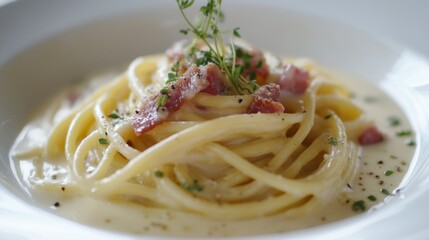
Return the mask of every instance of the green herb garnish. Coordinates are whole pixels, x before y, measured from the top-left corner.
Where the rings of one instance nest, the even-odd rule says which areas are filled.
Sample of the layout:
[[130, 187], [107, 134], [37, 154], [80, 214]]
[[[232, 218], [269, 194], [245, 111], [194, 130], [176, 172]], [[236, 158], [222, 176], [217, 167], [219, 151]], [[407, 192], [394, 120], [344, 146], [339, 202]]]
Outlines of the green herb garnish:
[[161, 171], [155, 171], [154, 173], [155, 177], [162, 178], [164, 177], [164, 173]]
[[411, 139], [412, 140], [407, 141], [406, 144], [406, 145], [411, 146], [415, 146], [416, 145], [415, 141]]
[[328, 138], [328, 143], [333, 146], [339, 145], [338, 144], [338, 139], [335, 138], [331, 136], [331, 137]]
[[168, 100], [168, 95], [162, 95], [158, 97], [157, 102], [157, 106], [162, 107], [163, 105], [164, 107], [167, 102]]
[[[191, 54], [195, 54], [196, 58], [195, 64], [200, 65], [204, 65], [211, 62], [217, 65], [226, 75], [237, 94], [249, 94], [256, 90], [258, 86], [255, 79], [248, 80], [242, 75], [244, 68], [236, 65], [237, 56], [237, 49], [234, 43], [234, 37], [240, 38], [239, 28], [235, 28], [231, 31], [221, 31], [218, 26], [219, 22], [223, 21], [224, 17], [221, 11], [222, 0], [208, 0], [206, 5], [200, 7], [200, 11], [203, 15], [203, 19], [199, 25], [193, 25], [185, 13], [185, 10], [191, 7], [196, 0], [176, 0], [182, 15], [188, 26], [188, 28], [179, 30], [180, 32], [186, 35], [191, 31], [194, 35], [195, 40], [201, 40], [207, 47], [209, 51], [198, 51], [194, 48], [191, 48]], [[231, 42], [230, 46], [231, 56], [227, 55], [227, 48], [222, 35], [227, 32], [231, 33]]]
[[233, 35], [238, 38], [241, 38], [241, 36], [239, 32], [239, 27], [238, 27], [234, 29], [233, 30]]
[[186, 182], [182, 183], [182, 187], [187, 190], [193, 192], [191, 191], [200, 192], [204, 190], [204, 187], [199, 184], [198, 181], [199, 180], [195, 180], [191, 183], [193, 184], [190, 184]]
[[108, 115], [109, 118], [116, 119], [120, 118], [120, 116], [116, 113], [112, 113]]
[[389, 170], [385, 171], [384, 175], [387, 176], [389, 176], [393, 174], [393, 171]]
[[376, 201], [377, 200], [375, 196], [371, 195], [367, 197], [369, 198], [368, 199], [371, 201]]
[[168, 74], [168, 78], [166, 82], [167, 84], [175, 81], [178, 79], [177, 74], [178, 73], [173, 72], [169, 72]]
[[107, 139], [105, 138], [99, 138], [98, 141], [99, 143], [105, 145], [109, 143]]
[[396, 136], [402, 137], [403, 136], [410, 136], [412, 135], [412, 131], [410, 130], [402, 130], [404, 131], [400, 131], [396, 133]]
[[382, 188], [384, 189], [381, 189], [381, 193], [385, 194], [386, 195], [390, 195], [390, 192], [386, 189]]
[[169, 91], [167, 87], [165, 87], [161, 89], [160, 92], [162, 95], [167, 95]]
[[361, 200], [354, 202], [352, 205], [352, 209], [357, 212], [361, 212], [365, 211], [366, 208], [365, 203], [363, 200]]
[[400, 125], [400, 121], [399, 118], [395, 117], [391, 116], [393, 117], [389, 117], [388, 119], [390, 126], [398, 126]]

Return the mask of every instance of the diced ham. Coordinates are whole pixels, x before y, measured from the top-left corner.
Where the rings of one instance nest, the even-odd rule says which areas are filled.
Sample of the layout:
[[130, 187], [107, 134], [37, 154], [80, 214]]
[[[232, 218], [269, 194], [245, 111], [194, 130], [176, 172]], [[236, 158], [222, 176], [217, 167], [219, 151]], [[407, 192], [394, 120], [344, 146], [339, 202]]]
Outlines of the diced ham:
[[132, 125], [136, 134], [139, 135], [144, 133], [152, 129], [163, 122], [168, 118], [169, 114], [178, 110], [179, 110], [186, 100], [190, 100], [198, 93], [204, 90], [209, 93], [214, 94], [220, 93], [224, 91], [224, 84], [225, 77], [219, 68], [213, 64], [208, 64], [208, 65], [197, 67], [196, 65], [192, 65], [179, 79], [168, 85], [168, 97], [166, 103], [162, 106], [158, 106], [158, 100], [164, 96], [160, 93], [157, 93], [147, 99], [143, 104], [141, 110], [134, 118], [132, 122]]
[[364, 145], [369, 145], [381, 142], [382, 140], [383, 142], [383, 136], [375, 126], [371, 126], [371, 127], [365, 129], [361, 134], [358, 139], [359, 144]]
[[166, 118], [163, 112], [168, 115], [166, 108], [158, 108], [157, 104], [157, 100], [160, 96], [160, 94], [152, 96], [144, 102], [141, 109], [138, 114], [133, 117], [132, 124], [133, 128], [136, 134], [139, 135], [152, 129], [157, 125], [163, 122]]
[[282, 90], [285, 90], [294, 94], [301, 94], [305, 93], [305, 92], [308, 87], [310, 83], [310, 77], [309, 72], [305, 70], [297, 67], [291, 64], [287, 64], [283, 69], [282, 73], [280, 75], [278, 82], [279, 85]]
[[209, 85], [204, 89], [201, 91], [212, 95], [221, 95], [225, 94], [228, 89], [227, 82], [228, 81], [225, 75], [218, 67], [213, 64], [208, 64], [206, 68], [206, 76], [209, 83]]
[[261, 113], [280, 113], [284, 112], [284, 106], [279, 102], [280, 96], [280, 87], [278, 84], [270, 83], [259, 88], [254, 94], [253, 99], [247, 110], [247, 113], [256, 113], [260, 112]]

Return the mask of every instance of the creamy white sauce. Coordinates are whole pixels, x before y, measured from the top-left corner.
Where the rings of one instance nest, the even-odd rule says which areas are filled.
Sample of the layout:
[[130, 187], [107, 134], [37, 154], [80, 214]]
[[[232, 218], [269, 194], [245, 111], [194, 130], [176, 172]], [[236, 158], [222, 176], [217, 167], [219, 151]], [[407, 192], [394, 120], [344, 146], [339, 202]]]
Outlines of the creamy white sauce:
[[[49, 193], [31, 188], [27, 180], [39, 174], [32, 168], [31, 159], [22, 160], [14, 162], [17, 172], [17, 176], [38, 206], [75, 221], [110, 230], [136, 234], [141, 234], [175, 236], [229, 236], [258, 234], [300, 229], [330, 222], [356, 215], [356, 211], [351, 208], [356, 201], [364, 201], [366, 210], [373, 210], [384, 204], [385, 198], [397, 194], [414, 153], [415, 147], [408, 144], [414, 135], [400, 137], [395, 134], [403, 130], [411, 130], [411, 126], [404, 115], [391, 99], [382, 92], [360, 79], [338, 76], [354, 94], [354, 100], [376, 124], [386, 137], [384, 142], [374, 145], [363, 147], [361, 165], [355, 181], [349, 183], [349, 191], [338, 199], [333, 199], [330, 205], [319, 211], [315, 211], [306, 217], [298, 219], [286, 219], [282, 216], [270, 217], [279, 219], [273, 223], [267, 224], [264, 217], [240, 222], [216, 220], [210, 220], [196, 214], [192, 216], [182, 214], [176, 211], [147, 208], [137, 204], [121, 203], [113, 200], [94, 198], [90, 196], [75, 196], [68, 193], [67, 189], [57, 189]], [[24, 139], [18, 139], [15, 151], [35, 146], [41, 148], [50, 128], [45, 119], [49, 117], [45, 114], [39, 116], [23, 130]], [[64, 169], [46, 164], [44, 171], [49, 176], [60, 182], [65, 174]], [[66, 112], [72, 106], [64, 101], [62, 105], [56, 106], [64, 109], [60, 116]], [[399, 119], [400, 125], [392, 126], [389, 121], [390, 116]], [[55, 120], [62, 117], [55, 115]], [[69, 95], [65, 94], [63, 98]]]

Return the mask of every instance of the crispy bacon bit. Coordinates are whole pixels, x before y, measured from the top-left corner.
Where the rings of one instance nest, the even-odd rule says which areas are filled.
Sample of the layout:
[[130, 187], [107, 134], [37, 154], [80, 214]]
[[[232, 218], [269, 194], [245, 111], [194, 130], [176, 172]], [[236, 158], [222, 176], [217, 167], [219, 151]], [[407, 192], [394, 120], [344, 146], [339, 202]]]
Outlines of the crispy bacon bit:
[[204, 90], [209, 93], [220, 93], [224, 91], [223, 89], [225, 77], [217, 66], [213, 64], [208, 64], [208, 65], [197, 67], [196, 65], [192, 65], [179, 79], [170, 84], [168, 92], [168, 98], [166, 102], [163, 106], [159, 106], [158, 101], [159, 98], [163, 97], [162, 93], [157, 93], [150, 97], [144, 102], [140, 111], [134, 118], [132, 122], [132, 125], [136, 134], [139, 135], [144, 133], [152, 129], [163, 122], [168, 118], [169, 114], [178, 110], [179, 110], [186, 100], [190, 100], [198, 93]]
[[286, 90], [292, 93], [297, 94], [303, 94], [306, 90], [308, 87], [310, 83], [310, 77], [309, 73], [305, 70], [297, 67], [291, 64], [287, 64], [284, 68], [282, 73], [280, 75], [278, 82], [282, 90]]
[[259, 113], [257, 112], [264, 113], [282, 113], [285, 109], [283, 105], [279, 102], [280, 96], [280, 86], [277, 84], [271, 83], [261, 87], [256, 91], [255, 91], [253, 99], [247, 110], [247, 113]]
[[359, 137], [358, 140], [359, 144], [364, 145], [369, 145], [381, 142], [382, 140], [383, 142], [383, 136], [375, 126], [371, 126], [363, 131]]

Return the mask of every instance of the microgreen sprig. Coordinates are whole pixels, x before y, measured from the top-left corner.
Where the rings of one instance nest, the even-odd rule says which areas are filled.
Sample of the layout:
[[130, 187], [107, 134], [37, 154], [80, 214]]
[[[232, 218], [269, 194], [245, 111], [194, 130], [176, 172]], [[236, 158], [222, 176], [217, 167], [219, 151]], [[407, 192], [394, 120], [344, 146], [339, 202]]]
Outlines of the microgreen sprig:
[[241, 67], [237, 67], [235, 63], [237, 58], [237, 49], [234, 43], [234, 37], [240, 38], [239, 27], [235, 28], [231, 31], [226, 31], [231, 33], [231, 39], [230, 50], [232, 57], [226, 54], [227, 47], [223, 40], [222, 32], [218, 26], [219, 22], [223, 21], [224, 17], [221, 11], [222, 0], [208, 0], [207, 4], [201, 7], [200, 10], [204, 17], [200, 25], [193, 25], [185, 13], [185, 10], [189, 8], [194, 4], [195, 0], [176, 0], [182, 15], [188, 26], [188, 28], [179, 30], [180, 32], [186, 35], [190, 32], [194, 33], [195, 38], [202, 41], [207, 47], [209, 51], [203, 51], [200, 61], [201, 64], [212, 62], [218, 66], [226, 75], [237, 94], [251, 93], [256, 90], [258, 86], [253, 79], [249, 80], [242, 76], [244, 69]]

